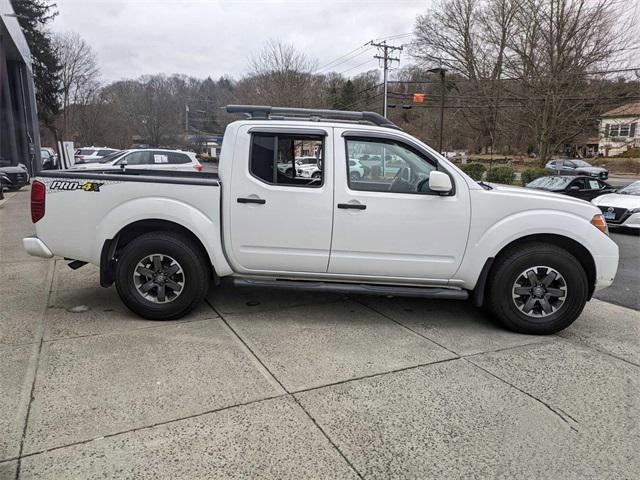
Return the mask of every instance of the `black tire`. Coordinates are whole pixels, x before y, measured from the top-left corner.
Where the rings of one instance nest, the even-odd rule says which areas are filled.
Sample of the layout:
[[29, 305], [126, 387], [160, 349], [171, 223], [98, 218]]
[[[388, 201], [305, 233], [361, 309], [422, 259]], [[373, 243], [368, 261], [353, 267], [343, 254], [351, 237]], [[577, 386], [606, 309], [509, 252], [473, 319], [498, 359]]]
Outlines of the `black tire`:
[[[125, 305], [135, 313], [145, 318], [153, 320], [171, 320], [181, 318], [196, 307], [204, 298], [208, 290], [210, 279], [209, 260], [195, 242], [180, 234], [169, 232], [150, 232], [139, 237], [127, 244], [119, 256], [117, 263], [115, 281], [118, 294]], [[134, 279], [134, 272], [142, 260], [155, 254], [168, 257], [174, 260], [181, 268], [180, 278], [183, 283], [183, 287], [175, 298], [165, 303], [155, 303], [144, 297]], [[148, 292], [157, 294], [158, 286], [154, 284]]]
[[317, 179], [321, 179], [322, 177], [322, 173], [320, 172], [316, 172], [312, 174], [312, 178]]
[[[498, 257], [490, 273], [486, 295], [486, 307], [508, 329], [520, 333], [546, 335], [558, 332], [569, 326], [581, 313], [587, 301], [589, 288], [586, 274], [580, 262], [568, 251], [552, 244], [534, 242], [516, 246]], [[557, 309], [543, 317], [531, 318], [536, 311], [542, 314], [542, 298], [538, 299], [535, 295], [520, 297], [514, 301], [513, 294], [516, 281], [524, 278], [520, 273], [538, 266], [544, 266], [557, 271], [563, 278], [559, 282], [565, 284], [566, 294], [560, 298], [564, 300]], [[536, 306], [528, 315], [519, 309], [517, 302], [526, 310], [526, 304], [523, 300], [530, 297]], [[540, 268], [536, 272], [551, 272]], [[529, 282], [522, 288], [529, 288]], [[560, 302], [552, 297], [552, 301]]]
[[350, 172], [350, 178], [352, 181], [356, 181], [360, 180], [361, 176], [360, 175], [357, 171], [352, 171], [354, 172]]

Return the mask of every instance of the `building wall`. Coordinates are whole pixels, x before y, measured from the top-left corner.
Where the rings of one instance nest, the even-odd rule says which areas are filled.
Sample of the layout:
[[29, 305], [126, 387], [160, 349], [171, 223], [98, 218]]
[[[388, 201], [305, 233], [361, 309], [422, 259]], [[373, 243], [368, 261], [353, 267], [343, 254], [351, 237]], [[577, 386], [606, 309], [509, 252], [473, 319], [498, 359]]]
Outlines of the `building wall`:
[[8, 0], [0, 0], [0, 158], [14, 165], [21, 163], [25, 164], [32, 174], [40, 169], [40, 142], [37, 118], [35, 94], [31, 64], [31, 56], [26, 41]]
[[[629, 148], [640, 148], [640, 117], [625, 116], [623, 117], [612, 117], [602, 118], [600, 122], [599, 133], [599, 153], [606, 156], [613, 156], [622, 154]], [[630, 125], [629, 133], [625, 135], [616, 134], [612, 130], [612, 126], [616, 127], [619, 129], [621, 125]]]

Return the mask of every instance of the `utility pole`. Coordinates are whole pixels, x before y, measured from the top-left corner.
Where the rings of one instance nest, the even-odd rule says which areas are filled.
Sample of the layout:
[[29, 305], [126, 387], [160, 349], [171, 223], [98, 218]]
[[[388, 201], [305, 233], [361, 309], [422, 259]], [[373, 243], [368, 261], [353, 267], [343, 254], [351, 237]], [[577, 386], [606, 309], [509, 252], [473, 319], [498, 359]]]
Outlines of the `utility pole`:
[[426, 70], [430, 73], [439, 73], [441, 80], [441, 96], [440, 115], [439, 138], [439, 146], [438, 150], [442, 155], [443, 139], [444, 116], [445, 96], [445, 89], [446, 85], [445, 82], [445, 77], [446, 69], [440, 68], [433, 68], [435, 69]]
[[387, 110], [388, 72], [389, 64], [395, 61], [399, 63], [399, 57], [391, 57], [388, 52], [402, 51], [404, 47], [400, 46], [400, 47], [389, 45], [384, 41], [381, 43], [375, 43], [371, 40], [370, 44], [375, 47], [379, 48], [381, 54], [373, 57], [383, 61], [383, 79], [384, 87], [383, 110], [383, 116], [387, 118]]

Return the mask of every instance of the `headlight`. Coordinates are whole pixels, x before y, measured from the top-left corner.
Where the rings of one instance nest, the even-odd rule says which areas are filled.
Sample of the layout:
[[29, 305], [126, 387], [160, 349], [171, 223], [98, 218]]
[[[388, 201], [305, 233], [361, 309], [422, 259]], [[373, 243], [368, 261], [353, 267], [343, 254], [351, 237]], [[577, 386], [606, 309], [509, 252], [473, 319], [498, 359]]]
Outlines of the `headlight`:
[[603, 215], [601, 214], [595, 214], [591, 220], [591, 224], [607, 235], [609, 234], [607, 225]]

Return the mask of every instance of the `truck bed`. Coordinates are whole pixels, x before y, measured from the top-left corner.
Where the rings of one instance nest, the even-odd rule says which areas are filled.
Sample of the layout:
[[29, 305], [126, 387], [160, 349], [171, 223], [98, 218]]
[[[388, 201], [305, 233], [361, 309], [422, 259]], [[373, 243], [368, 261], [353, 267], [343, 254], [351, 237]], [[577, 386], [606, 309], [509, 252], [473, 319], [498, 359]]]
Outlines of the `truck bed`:
[[139, 170], [127, 168], [123, 171], [84, 170], [80, 171], [41, 171], [35, 179], [46, 186], [45, 216], [35, 224], [37, 234], [55, 254], [99, 265], [101, 252], [106, 240], [114, 238], [122, 228], [137, 221], [162, 220], [188, 226], [208, 248], [210, 244], [217, 244], [217, 248], [211, 246], [212, 252], [220, 249], [219, 217], [220, 207], [220, 183], [217, 174], [197, 172]]

